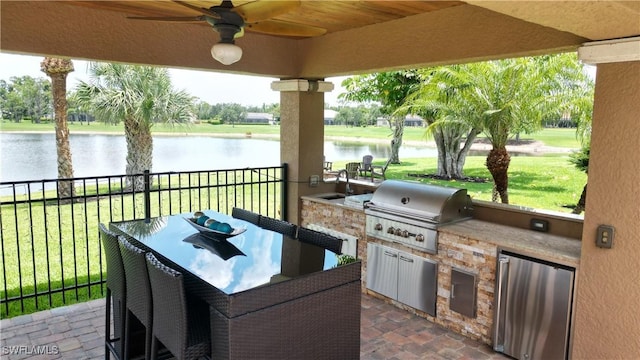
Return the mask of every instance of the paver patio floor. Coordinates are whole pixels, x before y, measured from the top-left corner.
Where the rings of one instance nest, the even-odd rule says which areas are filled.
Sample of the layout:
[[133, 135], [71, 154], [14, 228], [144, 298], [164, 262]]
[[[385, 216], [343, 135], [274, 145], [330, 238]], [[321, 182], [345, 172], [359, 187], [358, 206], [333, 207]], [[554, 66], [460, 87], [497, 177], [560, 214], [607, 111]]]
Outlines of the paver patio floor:
[[[104, 359], [104, 299], [78, 304], [62, 307], [0, 321], [0, 358], [8, 360], [21, 359]], [[507, 359], [507, 357], [493, 351], [489, 346], [469, 339], [368, 295], [363, 294], [362, 299], [360, 359], [387, 359], [391, 360], [410, 359]]]

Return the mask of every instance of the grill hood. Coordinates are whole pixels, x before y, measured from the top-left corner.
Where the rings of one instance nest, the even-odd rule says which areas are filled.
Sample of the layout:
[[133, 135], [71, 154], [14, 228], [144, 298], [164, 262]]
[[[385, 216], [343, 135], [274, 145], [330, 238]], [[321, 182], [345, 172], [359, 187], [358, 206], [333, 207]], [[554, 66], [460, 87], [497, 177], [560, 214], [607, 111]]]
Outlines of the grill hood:
[[376, 190], [367, 206], [367, 214], [382, 216], [389, 214], [395, 218], [401, 217], [428, 222], [432, 224], [444, 224], [472, 217], [472, 205], [471, 200], [467, 193], [466, 189], [458, 189], [397, 180], [385, 180]]

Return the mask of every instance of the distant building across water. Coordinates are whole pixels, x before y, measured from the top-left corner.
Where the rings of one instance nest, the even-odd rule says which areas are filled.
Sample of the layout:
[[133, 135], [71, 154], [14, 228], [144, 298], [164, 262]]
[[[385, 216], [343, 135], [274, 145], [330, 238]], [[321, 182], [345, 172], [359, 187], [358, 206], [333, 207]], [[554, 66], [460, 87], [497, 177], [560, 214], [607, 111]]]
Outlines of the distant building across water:
[[[420, 127], [424, 126], [424, 120], [420, 117], [416, 115], [407, 115], [404, 122], [404, 126], [409, 127]], [[389, 122], [387, 118], [382, 118], [382, 117], [377, 119], [376, 125], [379, 126], [384, 126], [388, 127], [389, 126]]]
[[245, 117], [244, 123], [253, 124], [266, 124], [273, 125], [276, 123], [272, 114], [268, 113], [247, 112], [246, 119]]

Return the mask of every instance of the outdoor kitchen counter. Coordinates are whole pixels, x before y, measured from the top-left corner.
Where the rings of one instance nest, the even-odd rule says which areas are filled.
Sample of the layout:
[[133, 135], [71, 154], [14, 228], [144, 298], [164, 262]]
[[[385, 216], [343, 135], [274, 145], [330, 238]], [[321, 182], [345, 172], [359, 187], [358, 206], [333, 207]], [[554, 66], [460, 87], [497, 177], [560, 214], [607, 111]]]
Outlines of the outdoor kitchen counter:
[[497, 245], [499, 248], [535, 258], [577, 268], [579, 264], [581, 248], [581, 241], [576, 239], [523, 229], [476, 220], [468, 220], [439, 227], [439, 232], [446, 233], [491, 243]]

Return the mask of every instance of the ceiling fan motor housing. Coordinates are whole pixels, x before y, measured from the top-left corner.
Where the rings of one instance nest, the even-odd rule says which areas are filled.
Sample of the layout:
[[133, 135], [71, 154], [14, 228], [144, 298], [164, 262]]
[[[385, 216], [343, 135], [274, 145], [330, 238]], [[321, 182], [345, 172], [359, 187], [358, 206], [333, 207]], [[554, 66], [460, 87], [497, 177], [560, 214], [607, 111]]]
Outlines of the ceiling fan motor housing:
[[210, 8], [210, 10], [214, 12], [220, 16], [220, 18], [208, 18], [207, 21], [212, 24], [215, 30], [220, 34], [221, 42], [226, 43], [234, 43], [234, 38], [237, 33], [241, 31], [245, 24], [242, 16], [231, 10], [233, 6], [230, 1], [224, 1], [221, 5]]
[[220, 43], [227, 43], [234, 44], [234, 38], [237, 33], [241, 31], [241, 27], [233, 24], [221, 23], [219, 22], [214, 25], [215, 30], [220, 34]]

